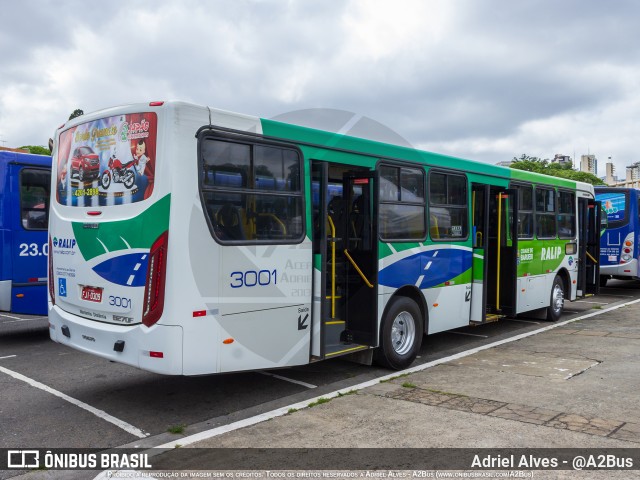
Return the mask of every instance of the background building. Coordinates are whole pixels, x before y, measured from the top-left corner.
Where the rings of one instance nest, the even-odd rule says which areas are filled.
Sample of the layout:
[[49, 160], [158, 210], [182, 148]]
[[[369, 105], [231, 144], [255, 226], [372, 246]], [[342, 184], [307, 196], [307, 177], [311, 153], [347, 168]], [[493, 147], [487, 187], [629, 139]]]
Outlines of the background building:
[[581, 158], [580, 171], [591, 173], [594, 175], [597, 175], [597, 160], [595, 155], [582, 155]]
[[615, 174], [615, 168], [614, 164], [610, 161], [612, 157], [609, 157], [607, 162], [605, 166], [606, 174], [604, 178], [603, 179], [606, 184], [611, 186], [615, 186], [618, 181], [618, 179], [616, 175]]
[[626, 178], [624, 184], [619, 186], [631, 187], [635, 187], [636, 188], [640, 187], [640, 161], [626, 167]]
[[557, 154], [556, 153], [554, 157], [551, 161], [551, 163], [557, 163], [563, 166], [565, 165], [569, 165], [573, 168], [573, 161], [571, 157], [567, 155]]

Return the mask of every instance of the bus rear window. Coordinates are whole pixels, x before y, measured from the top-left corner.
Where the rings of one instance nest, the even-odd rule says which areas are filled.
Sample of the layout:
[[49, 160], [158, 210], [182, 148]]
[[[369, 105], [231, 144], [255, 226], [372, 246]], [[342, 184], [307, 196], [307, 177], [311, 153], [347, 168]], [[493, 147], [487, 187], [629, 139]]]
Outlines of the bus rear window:
[[627, 224], [628, 218], [627, 214], [629, 202], [629, 197], [627, 192], [622, 191], [612, 192], [597, 193], [596, 200], [602, 202], [602, 207], [606, 213], [609, 228], [615, 228], [623, 226]]
[[128, 204], [144, 200], [150, 197], [153, 191], [155, 173], [157, 126], [157, 114], [150, 112], [112, 116], [80, 124], [61, 133], [59, 141], [58, 154], [55, 164], [56, 172], [56, 199], [61, 205], [87, 207]]

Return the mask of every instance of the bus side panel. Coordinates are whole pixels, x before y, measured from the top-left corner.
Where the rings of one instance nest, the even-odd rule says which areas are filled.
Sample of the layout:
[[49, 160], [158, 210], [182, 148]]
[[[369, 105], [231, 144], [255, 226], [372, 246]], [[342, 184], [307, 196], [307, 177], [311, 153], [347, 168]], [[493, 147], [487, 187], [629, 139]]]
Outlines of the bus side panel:
[[10, 242], [10, 250], [13, 257], [11, 271], [12, 286], [11, 297], [11, 311], [15, 313], [47, 315], [47, 289], [46, 285], [47, 277], [47, 257], [48, 249], [47, 232], [43, 230], [28, 229], [30, 217], [23, 221], [22, 217], [20, 199], [20, 174], [26, 165], [12, 164], [9, 168], [9, 179], [11, 186], [12, 205], [10, 216], [10, 224], [13, 232]]
[[11, 311], [11, 290], [12, 286], [11, 275], [12, 265], [11, 230], [2, 228], [0, 231], [0, 311]]
[[428, 334], [434, 333], [464, 326], [469, 324], [472, 269], [472, 253], [469, 247], [439, 243], [427, 246], [421, 246], [389, 255], [379, 261], [379, 281], [381, 288], [381, 294], [386, 294], [391, 287], [397, 289], [408, 285], [418, 287], [424, 294], [428, 310]]
[[310, 301], [312, 269], [311, 244], [307, 238], [301, 245], [292, 245], [244, 247], [220, 246], [220, 296], [221, 300], [219, 321], [223, 338], [234, 338], [234, 343], [222, 346], [220, 357], [220, 371], [244, 370], [306, 364], [310, 358], [311, 307]]

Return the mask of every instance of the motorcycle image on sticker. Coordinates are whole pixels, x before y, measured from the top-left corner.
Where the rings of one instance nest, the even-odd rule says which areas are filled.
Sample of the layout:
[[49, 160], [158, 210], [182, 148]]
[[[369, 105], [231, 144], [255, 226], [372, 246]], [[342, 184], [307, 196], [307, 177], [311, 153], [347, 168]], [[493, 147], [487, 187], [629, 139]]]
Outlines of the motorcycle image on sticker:
[[112, 180], [117, 183], [123, 183], [127, 189], [131, 189], [135, 182], [135, 174], [133, 167], [137, 164], [137, 160], [131, 160], [123, 165], [120, 160], [116, 158], [115, 154], [110, 157], [108, 164], [108, 169], [103, 172], [100, 178], [100, 184], [105, 191], [110, 185]]

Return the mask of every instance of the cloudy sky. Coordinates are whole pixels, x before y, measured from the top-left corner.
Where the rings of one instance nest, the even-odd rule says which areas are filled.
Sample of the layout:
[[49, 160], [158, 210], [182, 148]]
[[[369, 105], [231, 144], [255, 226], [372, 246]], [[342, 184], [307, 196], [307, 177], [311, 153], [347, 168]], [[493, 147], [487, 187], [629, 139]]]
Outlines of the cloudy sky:
[[174, 1], [0, 0], [3, 23], [0, 36], [0, 145], [15, 147], [27, 144], [43, 145], [76, 107], [88, 112], [128, 102], [177, 99], [267, 118], [301, 119], [319, 112], [342, 110], [387, 126], [416, 148], [494, 163], [525, 154], [549, 159], [558, 153], [575, 157], [588, 153], [597, 155], [600, 175], [604, 177], [604, 163], [611, 157], [621, 177], [625, 166], [640, 160], [640, 2], [633, 0], [517, 0], [184, 0]]

